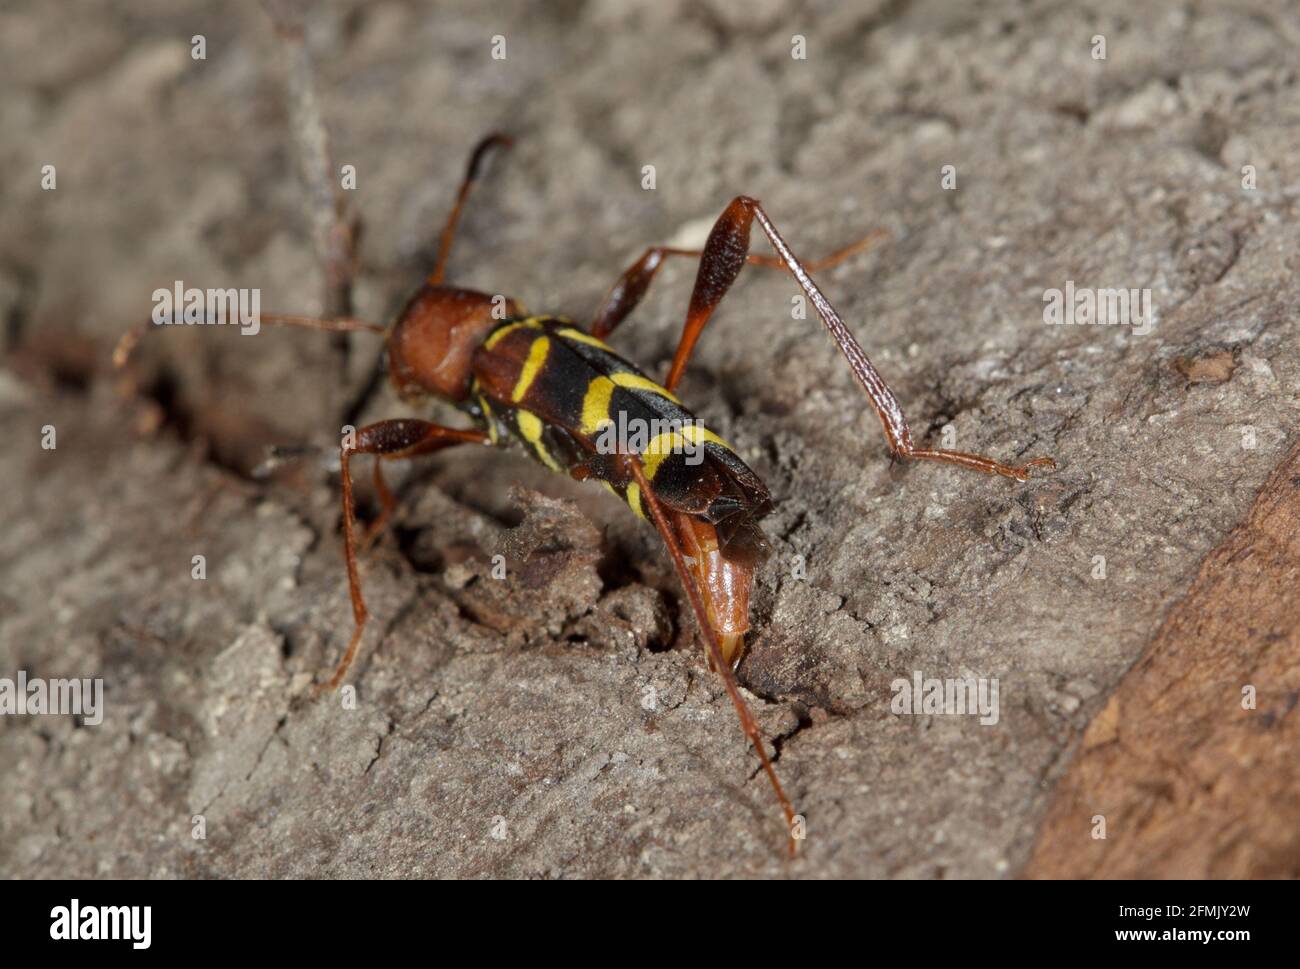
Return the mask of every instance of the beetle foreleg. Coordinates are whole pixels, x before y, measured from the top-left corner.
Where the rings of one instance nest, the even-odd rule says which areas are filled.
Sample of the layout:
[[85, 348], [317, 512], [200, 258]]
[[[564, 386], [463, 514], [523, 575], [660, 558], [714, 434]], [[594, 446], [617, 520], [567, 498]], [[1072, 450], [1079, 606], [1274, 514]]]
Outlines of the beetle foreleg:
[[359, 571], [356, 545], [353, 535], [355, 520], [349, 459], [355, 453], [376, 454], [376, 460], [408, 458], [430, 453], [451, 445], [464, 442], [487, 443], [487, 436], [480, 431], [454, 429], [415, 419], [397, 419], [377, 422], [360, 428], [356, 433], [354, 442], [345, 441], [340, 449], [344, 543], [350, 595], [354, 614], [355, 628], [348, 646], [329, 681], [318, 687], [318, 692], [332, 691], [340, 685], [354, 661], [369, 614], [364, 601]]

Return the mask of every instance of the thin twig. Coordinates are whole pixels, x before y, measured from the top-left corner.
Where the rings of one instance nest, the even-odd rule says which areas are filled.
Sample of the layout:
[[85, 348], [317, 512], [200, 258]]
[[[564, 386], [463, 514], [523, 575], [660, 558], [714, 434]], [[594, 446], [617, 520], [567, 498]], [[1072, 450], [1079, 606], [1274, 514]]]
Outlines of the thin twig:
[[[263, 0], [263, 5], [271, 20], [284, 50], [286, 65], [286, 90], [292, 135], [298, 151], [306, 194], [306, 211], [311, 222], [316, 249], [324, 270], [321, 315], [327, 318], [352, 316], [352, 286], [356, 268], [357, 220], [350, 214], [347, 198], [331, 156], [328, 136], [316, 92], [314, 73], [303, 30], [303, 4], [298, 0]], [[346, 333], [340, 333], [331, 339], [339, 357], [341, 382], [346, 383], [349, 342]]]

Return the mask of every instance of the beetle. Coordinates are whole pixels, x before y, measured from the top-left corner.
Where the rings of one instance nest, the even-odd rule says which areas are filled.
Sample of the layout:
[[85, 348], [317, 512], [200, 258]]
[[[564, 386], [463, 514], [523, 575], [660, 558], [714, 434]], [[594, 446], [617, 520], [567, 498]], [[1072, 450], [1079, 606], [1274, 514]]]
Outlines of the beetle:
[[[757, 199], [736, 196], [715, 222], [702, 251], [650, 246], [621, 276], [605, 296], [586, 330], [562, 316], [529, 314], [519, 301], [445, 284], [445, 268], [463, 208], [490, 151], [512, 144], [508, 135], [491, 134], [475, 146], [455, 202], [441, 235], [434, 268], [387, 327], [352, 318], [329, 319], [262, 313], [260, 322], [340, 332], [370, 332], [383, 336], [390, 378], [403, 400], [443, 399], [466, 414], [473, 426], [461, 430], [418, 419], [382, 420], [360, 428], [341, 445], [340, 461], [345, 559], [355, 626], [346, 650], [320, 692], [338, 689], [357, 655], [368, 618], [359, 569], [351, 464], [354, 454], [374, 455], [375, 486], [383, 509], [366, 536], [366, 544], [384, 525], [396, 504], [382, 474], [382, 461], [413, 458], [463, 443], [495, 445], [513, 442], [550, 469], [604, 485], [657, 530], [667, 548], [699, 626], [709, 667], [719, 674], [785, 815], [790, 853], [796, 851], [795, 812], [766, 753], [762, 736], [732, 673], [742, 656], [754, 573], [766, 547], [758, 522], [771, 508], [770, 491], [729, 445], [694, 416], [674, 393], [702, 332], [745, 264], [788, 270], [813, 306], [876, 410], [893, 457], [946, 463], [1024, 482], [1035, 468], [1055, 467], [1051, 458], [1037, 457], [1018, 467], [970, 452], [917, 447], [899, 402], [811, 275], [869, 247], [884, 234], [878, 231], [818, 261], [805, 263], [796, 257]], [[668, 257], [697, 258], [699, 265], [680, 340], [665, 379], [658, 384], [605, 341], [638, 305]], [[121, 367], [149, 325], [145, 320], [125, 334], [113, 354]], [[776, 254], [750, 253], [750, 232], [756, 221]], [[615, 428], [649, 428], [635, 444], [608, 433]]]

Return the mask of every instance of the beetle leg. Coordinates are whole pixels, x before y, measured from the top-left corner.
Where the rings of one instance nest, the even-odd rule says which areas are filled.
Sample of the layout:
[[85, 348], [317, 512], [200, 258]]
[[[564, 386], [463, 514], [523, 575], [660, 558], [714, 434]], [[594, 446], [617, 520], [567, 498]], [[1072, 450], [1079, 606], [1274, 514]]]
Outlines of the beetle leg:
[[369, 613], [363, 598], [356, 545], [353, 534], [355, 524], [350, 467], [350, 457], [357, 453], [376, 455], [376, 460], [406, 458], [428, 454], [454, 444], [465, 442], [487, 443], [487, 436], [480, 431], [454, 429], [415, 419], [397, 419], [382, 421], [359, 428], [351, 445], [346, 440], [340, 449], [344, 543], [350, 595], [356, 627], [345, 653], [328, 681], [317, 688], [319, 692], [334, 690], [340, 685], [354, 661]]
[[812, 279], [808, 268], [798, 260], [756, 199], [738, 195], [716, 222], [707, 242], [696, 279], [682, 336], [664, 385], [670, 392], [677, 385], [703, 328], [745, 264], [749, 246], [751, 225], [756, 219], [779, 257], [811, 302], [867, 394], [880, 419], [892, 452], [899, 458], [939, 461], [986, 473], [1000, 475], [1022, 481], [1029, 477], [1031, 468], [1055, 466], [1051, 458], [1037, 458], [1017, 467], [980, 455], [944, 449], [919, 448], [914, 445], [908, 423], [895, 396], [827, 298]]
[[385, 529], [397, 504], [397, 500], [388, 486], [383, 473], [383, 456], [376, 455], [373, 465], [373, 482], [375, 491], [381, 506], [380, 512], [373, 521], [367, 525], [359, 546], [359, 554], [364, 558]]
[[[595, 314], [591, 328], [591, 334], [599, 339], [605, 339], [640, 303], [666, 257], [671, 256], [698, 258], [704, 257], [705, 251], [663, 247], [650, 247], [626, 270], [606, 295]], [[889, 233], [882, 228], [869, 233], [861, 239], [839, 250], [809, 264], [812, 271], [820, 271], [838, 264], [853, 255], [869, 248]], [[748, 264], [783, 270], [785, 264], [776, 256], [749, 253], [745, 258]]]
[[774, 790], [787, 822], [788, 849], [791, 857], [797, 853], [797, 842], [794, 835], [796, 815], [765, 750], [763, 736], [752, 713], [740, 692], [730, 665], [726, 660], [716, 630], [710, 620], [700, 592], [686, 563], [679, 539], [670, 524], [643, 470], [640, 455], [624, 453], [622, 460], [639, 486], [642, 499], [652, 521], [668, 549], [680, 581], [690, 600], [713, 667], [719, 673], [739, 718], [742, 729], [750, 740]]

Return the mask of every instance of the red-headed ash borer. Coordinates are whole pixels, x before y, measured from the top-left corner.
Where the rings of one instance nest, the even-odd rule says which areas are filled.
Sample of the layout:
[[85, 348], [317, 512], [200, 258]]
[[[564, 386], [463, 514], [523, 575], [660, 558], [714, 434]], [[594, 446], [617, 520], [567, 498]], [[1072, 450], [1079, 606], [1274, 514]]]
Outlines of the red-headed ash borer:
[[[353, 664], [368, 618], [359, 572], [350, 462], [355, 454], [374, 455], [377, 491], [384, 508], [372, 531], [386, 520], [396, 502], [383, 480], [380, 461], [417, 457], [460, 443], [519, 444], [530, 457], [556, 471], [609, 488], [659, 531], [697, 619], [709, 665], [721, 678], [785, 813], [790, 850], [794, 852], [796, 816], [765, 751], [764, 741], [732, 674], [743, 652], [753, 577], [765, 543], [757, 522], [772, 507], [767, 487], [726, 442], [697, 419], [674, 394], [699, 337], [744, 264], [789, 270], [835, 341], [878, 414], [891, 451], [896, 458], [938, 461], [1023, 482], [1033, 468], [1054, 466], [1045, 456], [1014, 467], [974, 453], [916, 447], [899, 403], [811, 275], [869, 247], [882, 233], [874, 233], [814, 263], [800, 262], [757, 200], [741, 195], [732, 200], [715, 223], [702, 251], [652, 246], [630, 266], [609, 291], [586, 329], [561, 316], [530, 315], [514, 300], [444, 284], [444, 270], [461, 211], [489, 149], [510, 143], [504, 135], [491, 135], [475, 148], [454, 206], [441, 235], [435, 268], [388, 327], [358, 320], [262, 314], [261, 322], [333, 331], [368, 331], [384, 336], [390, 377], [404, 400], [439, 397], [461, 408], [473, 426], [460, 430], [417, 419], [384, 420], [360, 428], [340, 451], [346, 565], [356, 626], [341, 660], [321, 690], [337, 689]], [[611, 348], [605, 341], [638, 304], [664, 261], [671, 256], [700, 259], [681, 338], [665, 380], [659, 384]], [[124, 335], [113, 357], [120, 367], [148, 325], [147, 320]], [[750, 231], [756, 221], [776, 254], [749, 253]], [[647, 429], [636, 438], [609, 432], [630, 427]]]

